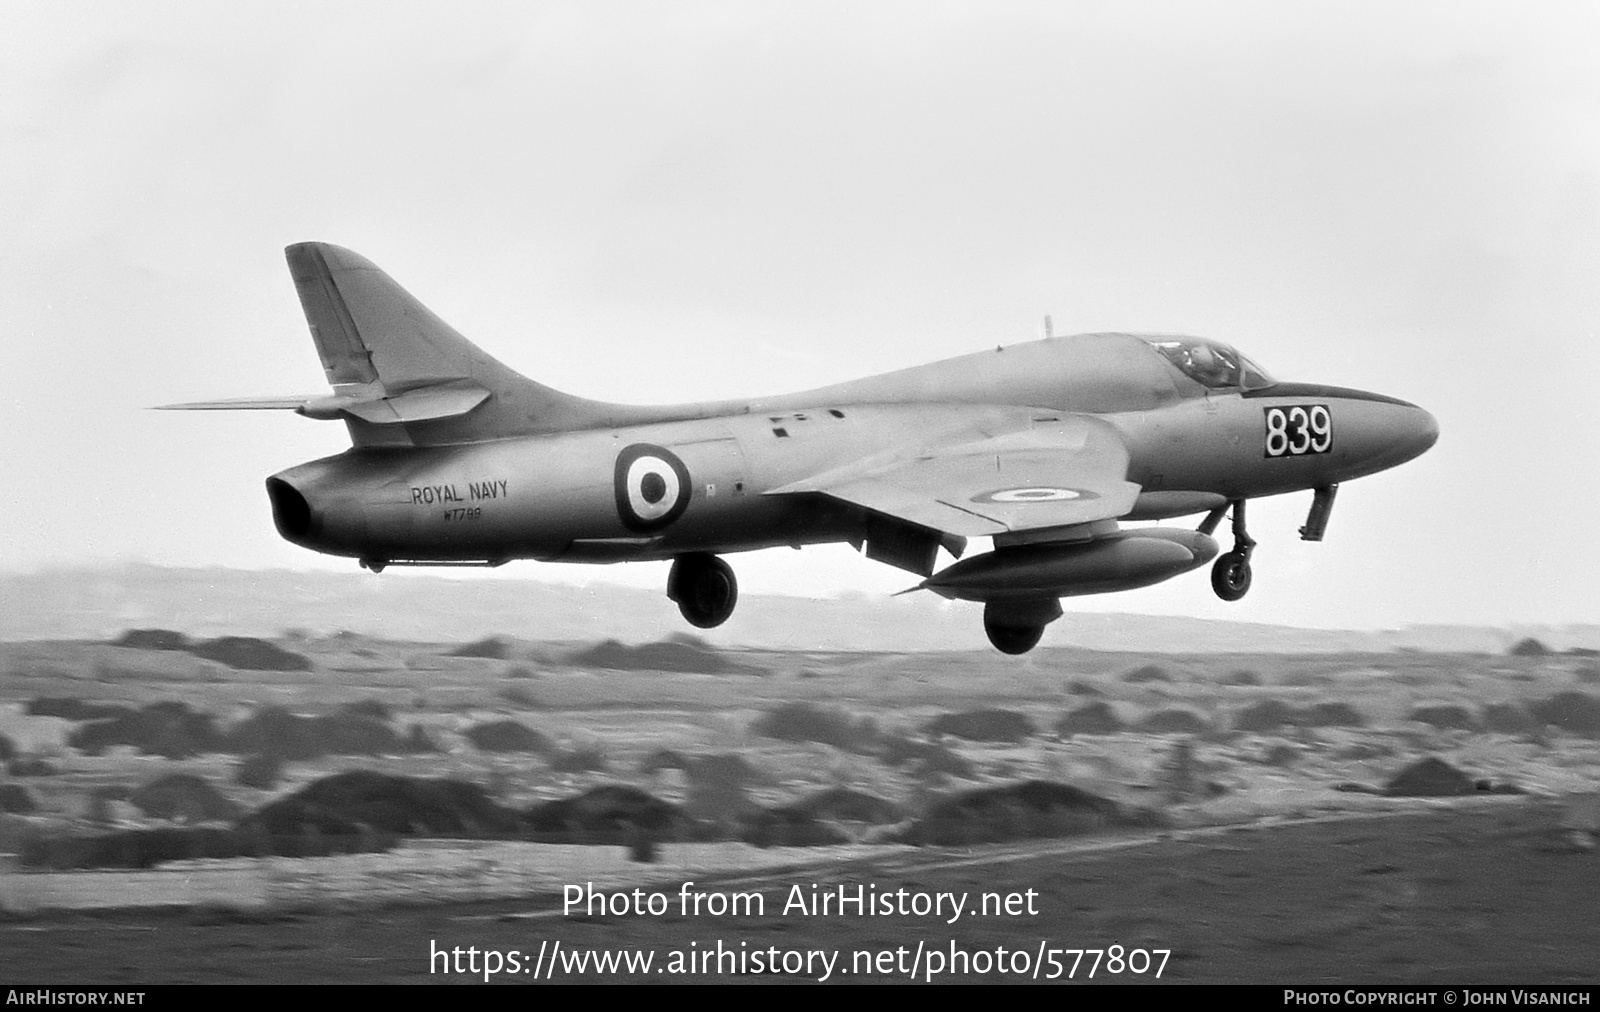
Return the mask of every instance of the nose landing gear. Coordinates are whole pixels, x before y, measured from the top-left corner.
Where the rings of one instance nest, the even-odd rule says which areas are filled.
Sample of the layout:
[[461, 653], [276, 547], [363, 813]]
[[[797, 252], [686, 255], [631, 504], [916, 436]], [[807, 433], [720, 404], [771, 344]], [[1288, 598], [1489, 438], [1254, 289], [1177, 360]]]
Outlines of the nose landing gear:
[[678, 604], [681, 614], [691, 624], [699, 628], [711, 628], [721, 625], [731, 616], [737, 602], [737, 582], [732, 568], [718, 556], [697, 552], [678, 556], [671, 567], [667, 584], [667, 596]]
[[1211, 580], [1213, 588], [1218, 597], [1225, 601], [1238, 601], [1249, 591], [1252, 579], [1248, 548], [1240, 549], [1236, 548], [1218, 558], [1213, 568]]
[[[1218, 597], [1226, 601], [1236, 601], [1244, 597], [1250, 588], [1252, 577], [1250, 558], [1256, 542], [1248, 535], [1245, 524], [1245, 499], [1230, 501], [1234, 542], [1233, 549], [1217, 558], [1213, 568], [1211, 578], [1213, 588]], [[1209, 534], [1221, 520], [1225, 509], [1219, 508], [1211, 513], [1201, 525], [1200, 532]]]

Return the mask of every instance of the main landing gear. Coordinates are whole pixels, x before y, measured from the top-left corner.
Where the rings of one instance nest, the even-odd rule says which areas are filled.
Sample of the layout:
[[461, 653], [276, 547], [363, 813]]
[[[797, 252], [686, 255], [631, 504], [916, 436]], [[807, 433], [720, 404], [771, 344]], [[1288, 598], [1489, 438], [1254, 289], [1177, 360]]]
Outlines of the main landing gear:
[[1011, 626], [994, 624], [985, 616], [984, 629], [991, 644], [1004, 654], [1017, 655], [1026, 653], [1035, 647], [1042, 638], [1045, 626]]
[[[1232, 530], [1235, 540], [1233, 549], [1217, 558], [1212, 571], [1211, 582], [1216, 595], [1224, 601], [1236, 601], [1244, 597], [1250, 588], [1252, 577], [1250, 558], [1256, 543], [1247, 533], [1245, 523], [1245, 499], [1237, 499], [1230, 502], [1232, 517]], [[1218, 524], [1227, 508], [1219, 508], [1208, 515], [1199, 529], [1201, 533], [1210, 534]]]
[[684, 554], [675, 558], [668, 576], [667, 596], [677, 604], [684, 618], [695, 627], [708, 629], [721, 625], [731, 616], [737, 602], [737, 581], [731, 567], [719, 557], [708, 553], [697, 552]]
[[1059, 600], [1054, 598], [991, 601], [986, 604], [983, 621], [986, 634], [992, 645], [1002, 652], [1011, 655], [1020, 655], [1033, 649], [1040, 641], [1046, 626], [1063, 615]]

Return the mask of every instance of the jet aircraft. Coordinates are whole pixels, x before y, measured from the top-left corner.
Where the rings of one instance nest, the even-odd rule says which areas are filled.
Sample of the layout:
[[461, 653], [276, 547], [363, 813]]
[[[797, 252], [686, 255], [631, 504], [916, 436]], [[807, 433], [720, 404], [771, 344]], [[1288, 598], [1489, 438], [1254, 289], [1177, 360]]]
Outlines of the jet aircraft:
[[[1301, 538], [1321, 541], [1340, 483], [1408, 462], [1436, 442], [1438, 423], [1425, 409], [1393, 397], [1327, 385], [1281, 382], [1226, 344], [1194, 337], [1106, 333], [1047, 338], [789, 395], [654, 407], [613, 404], [568, 395], [528, 379], [478, 349], [363, 257], [337, 246], [309, 241], [286, 249], [288, 265], [333, 394], [200, 402], [166, 406], [175, 409], [288, 409], [310, 418], [345, 422], [352, 448], [272, 475], [265, 483], [277, 531], [295, 545], [356, 560], [373, 573], [392, 565], [499, 565], [514, 559], [592, 563], [671, 559], [666, 591], [689, 623], [707, 629], [727, 621], [737, 604], [737, 580], [721, 553], [846, 541], [871, 558], [924, 578], [914, 589], [982, 604], [987, 637], [1001, 652], [1024, 654], [1062, 613], [1061, 597], [1145, 587], [1214, 562], [1211, 583], [1220, 598], [1236, 601], [1250, 589], [1253, 541], [1244, 522], [1248, 499], [1306, 490], [1314, 493]], [[1203, 514], [1197, 528], [1122, 525]], [[1221, 556], [1212, 532], [1231, 515], [1232, 548]], [[993, 550], [961, 560], [969, 538], [992, 538]], [[940, 548], [960, 561], [935, 571]]]

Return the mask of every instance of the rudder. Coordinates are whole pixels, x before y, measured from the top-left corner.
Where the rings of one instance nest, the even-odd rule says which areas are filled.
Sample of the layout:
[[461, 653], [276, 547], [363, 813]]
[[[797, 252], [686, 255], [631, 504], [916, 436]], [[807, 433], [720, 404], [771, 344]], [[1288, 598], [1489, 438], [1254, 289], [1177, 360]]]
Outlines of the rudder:
[[330, 385], [375, 383], [378, 378], [367, 349], [328, 264], [323, 244], [302, 243], [286, 248], [286, 259], [306, 318]]

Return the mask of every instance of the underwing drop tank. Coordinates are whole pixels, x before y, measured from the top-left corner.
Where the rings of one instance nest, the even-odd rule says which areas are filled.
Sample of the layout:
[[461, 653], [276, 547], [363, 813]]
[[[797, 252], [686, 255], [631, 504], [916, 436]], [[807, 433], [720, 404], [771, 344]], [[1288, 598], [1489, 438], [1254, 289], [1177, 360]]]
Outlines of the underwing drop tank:
[[1124, 531], [1092, 541], [1068, 544], [1042, 544], [1006, 547], [956, 563], [928, 578], [921, 586], [947, 598], [983, 602], [1034, 600], [1126, 590], [1152, 585], [1202, 566], [1217, 556], [1220, 547], [1211, 536], [1191, 530], [1155, 527]]

